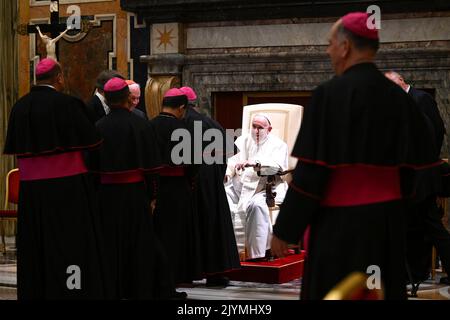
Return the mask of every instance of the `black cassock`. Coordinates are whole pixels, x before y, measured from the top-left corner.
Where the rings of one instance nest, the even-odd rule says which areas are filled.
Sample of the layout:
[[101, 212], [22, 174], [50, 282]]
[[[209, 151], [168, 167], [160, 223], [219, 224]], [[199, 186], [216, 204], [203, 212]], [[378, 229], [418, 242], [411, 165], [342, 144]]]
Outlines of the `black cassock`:
[[167, 262], [161, 252], [160, 244], [154, 232], [150, 206], [150, 201], [154, 197], [153, 182], [148, 178], [161, 164], [156, 142], [156, 138], [153, 128], [148, 121], [123, 108], [112, 109], [110, 113], [95, 124], [105, 141], [97, 153], [92, 154], [92, 161], [94, 170], [100, 173], [100, 189], [101, 221], [105, 236], [108, 265], [105, 271], [107, 280], [108, 296], [113, 298], [128, 299], [141, 299], [166, 298], [174, 291], [174, 287], [169, 284], [169, 276], [166, 271]]
[[322, 299], [336, 284], [353, 271], [369, 272], [371, 276], [374, 271], [368, 267], [374, 266], [380, 270], [386, 299], [406, 299], [405, 276], [405, 221], [404, 198], [413, 192], [413, 171], [425, 166], [437, 165], [431, 133], [424, 117], [413, 101], [406, 93], [380, 73], [374, 64], [364, 63], [352, 66], [345, 73], [321, 85], [314, 92], [310, 105], [306, 107], [301, 128], [292, 154], [299, 159], [291, 184], [274, 227], [274, 234], [280, 238], [291, 243], [297, 243], [308, 225], [311, 229], [308, 253], [302, 285], [302, 299]]
[[99, 97], [98, 96], [94, 94], [91, 99], [87, 102], [86, 106], [89, 118], [94, 124], [99, 120], [105, 116], [106, 116], [106, 113]]
[[[193, 108], [189, 107], [186, 112], [185, 116], [185, 120], [193, 138], [195, 136], [194, 132], [195, 120], [201, 124], [201, 131], [202, 135], [207, 129], [216, 129], [222, 132], [224, 139], [223, 150], [214, 150], [222, 153], [223, 159], [222, 164], [207, 164], [203, 161], [199, 166], [195, 181], [194, 190], [194, 204], [199, 215], [203, 260], [203, 269], [205, 273], [217, 273], [226, 271], [240, 267], [239, 257], [231, 217], [231, 215], [223, 183], [226, 169], [225, 136], [224, 129], [215, 121], [195, 111]], [[202, 142], [203, 147], [201, 157], [203, 156], [204, 147], [211, 142]]]
[[[417, 173], [416, 180], [418, 185], [414, 199], [409, 203], [408, 218], [407, 258], [410, 274], [411, 280], [416, 283], [428, 279], [431, 267], [432, 253], [433, 244], [437, 249], [445, 270], [449, 270], [450, 266], [450, 237], [449, 233], [443, 225], [441, 221], [444, 210], [438, 208], [436, 201], [436, 196], [448, 197], [450, 195], [445, 190], [448, 185], [448, 164], [444, 163], [438, 167], [432, 167]], [[421, 111], [425, 114], [432, 132], [434, 133], [434, 139], [436, 150], [436, 155], [439, 156], [445, 132], [445, 127], [436, 103], [432, 97], [426, 92], [410, 87], [408, 95], [412, 97]]]
[[[61, 299], [80, 298], [84, 299], [104, 297], [101, 264], [101, 250], [99, 250], [98, 209], [93, 182], [85, 166], [82, 151], [101, 144], [101, 139], [87, 117], [85, 106], [79, 99], [58, 92], [49, 86], [34, 86], [31, 91], [14, 105], [10, 117], [4, 153], [17, 155], [21, 179], [18, 212], [17, 253], [18, 257], [17, 276], [18, 299]], [[80, 281], [81, 289], [77, 283], [77, 276]]]
[[164, 166], [160, 172], [157, 194], [158, 194], [154, 216], [155, 229], [163, 244], [168, 256], [175, 283], [189, 282], [196, 279], [201, 279], [202, 273], [201, 252], [198, 216], [193, 207], [192, 183], [195, 167], [189, 164], [174, 165], [171, 156], [173, 147], [179, 143], [178, 141], [171, 141], [172, 133], [178, 129], [187, 131], [184, 122], [169, 113], [162, 112], [151, 121], [157, 134], [158, 146]]
[[444, 123], [440, 115], [439, 110], [435, 101], [431, 96], [431, 95], [426, 92], [410, 87], [408, 93], [413, 99], [417, 104], [421, 110], [430, 120], [432, 124], [434, 133], [435, 132], [436, 150], [439, 155], [441, 149], [444, 137], [446, 131]]

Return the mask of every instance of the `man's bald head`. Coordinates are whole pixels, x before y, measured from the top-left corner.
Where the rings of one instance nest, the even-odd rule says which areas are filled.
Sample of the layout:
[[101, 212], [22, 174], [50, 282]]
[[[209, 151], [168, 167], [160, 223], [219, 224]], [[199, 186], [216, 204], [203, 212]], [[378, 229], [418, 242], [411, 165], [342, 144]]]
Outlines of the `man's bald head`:
[[394, 71], [389, 71], [384, 74], [388, 79], [389, 79], [398, 85], [404, 90], [406, 91], [409, 85], [405, 82], [402, 76], [398, 73]]
[[379, 47], [379, 39], [373, 39], [361, 36], [353, 32], [344, 26], [343, 19], [342, 17], [341, 19], [337, 20], [330, 30], [328, 38], [329, 46], [328, 44], [327, 53], [330, 57], [333, 68], [337, 75], [341, 75], [348, 68], [355, 64], [363, 62], [372, 62]]

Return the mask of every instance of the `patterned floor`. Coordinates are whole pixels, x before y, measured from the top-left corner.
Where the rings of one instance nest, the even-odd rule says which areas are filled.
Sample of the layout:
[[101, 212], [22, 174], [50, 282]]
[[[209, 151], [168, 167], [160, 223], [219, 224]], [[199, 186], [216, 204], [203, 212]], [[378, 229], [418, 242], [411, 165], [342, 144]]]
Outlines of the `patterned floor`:
[[[179, 288], [178, 291], [185, 291], [188, 295], [188, 299], [199, 300], [298, 300], [300, 292], [301, 280], [297, 279], [287, 283], [276, 285], [260, 283], [244, 282], [231, 281], [229, 286], [225, 288], [209, 288], [205, 286], [205, 281], [196, 282], [192, 288]], [[411, 300], [450, 300], [450, 286], [439, 284], [439, 280], [444, 274], [437, 270], [437, 274], [434, 280], [430, 279], [420, 285], [417, 298], [408, 298]], [[411, 290], [410, 285], [407, 290]]]
[[[287, 283], [274, 285], [270, 284], [246, 282], [231, 281], [229, 286], [225, 287], [205, 287], [206, 280], [193, 282], [195, 284], [185, 287], [179, 288], [178, 291], [184, 291], [188, 294], [188, 298], [194, 300], [298, 300], [300, 291], [301, 281], [297, 279]], [[16, 292], [16, 260], [14, 252], [8, 252], [7, 256], [0, 255], [0, 300], [13, 300], [17, 299]], [[430, 279], [421, 285], [417, 298], [411, 298], [411, 300], [426, 300], [430, 299], [435, 300], [450, 300], [450, 286], [439, 285], [439, 279], [443, 274], [438, 271], [434, 280]]]
[[16, 293], [16, 259], [15, 252], [8, 251], [6, 256], [0, 253], [0, 300], [17, 300]]

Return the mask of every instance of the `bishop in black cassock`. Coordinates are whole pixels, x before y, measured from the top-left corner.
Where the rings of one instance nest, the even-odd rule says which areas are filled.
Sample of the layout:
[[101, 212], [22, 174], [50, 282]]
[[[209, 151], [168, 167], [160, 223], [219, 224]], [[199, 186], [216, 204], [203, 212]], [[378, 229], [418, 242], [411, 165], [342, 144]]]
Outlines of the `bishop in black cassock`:
[[160, 244], [154, 232], [150, 207], [150, 203], [156, 196], [152, 181], [146, 179], [162, 165], [157, 147], [155, 133], [150, 123], [130, 111], [129, 89], [125, 80], [118, 78], [113, 78], [105, 84], [105, 95], [111, 110], [109, 114], [98, 121], [96, 125], [104, 141], [97, 154], [92, 155], [93, 169], [100, 173], [100, 190], [101, 220], [107, 246], [105, 250], [108, 261], [108, 265], [105, 271], [107, 281], [108, 297], [118, 299], [143, 299], [168, 298], [174, 291], [174, 287], [170, 286], [168, 275], [163, 274], [166, 266], [161, 266], [166, 262], [161, 255]]
[[104, 297], [101, 252], [99, 248], [98, 209], [92, 180], [85, 165], [83, 151], [99, 146], [102, 141], [95, 128], [90, 122], [83, 102], [62, 92], [64, 88], [64, 80], [61, 68], [53, 59], [42, 59], [36, 68], [37, 85], [14, 105], [10, 116], [4, 154], [16, 154], [20, 175], [20, 191], [18, 209], [17, 254], [18, 258], [17, 273], [18, 299], [61, 299], [80, 298], [84, 299]]
[[204, 156], [211, 156], [215, 158], [215, 154], [204, 154], [205, 148], [209, 142], [201, 142], [202, 148], [200, 152], [202, 153], [196, 156], [201, 159], [195, 179], [193, 194], [195, 207], [198, 212], [200, 224], [199, 228], [202, 241], [203, 265], [204, 272], [209, 275], [208, 280], [208, 284], [215, 285], [215, 284], [226, 285], [227, 281], [220, 273], [240, 268], [239, 256], [234, 233], [230, 210], [223, 183], [226, 170], [226, 161], [227, 157], [225, 144], [226, 140], [225, 131], [219, 123], [208, 117], [198, 112], [194, 109], [197, 97], [192, 88], [188, 87], [184, 87], [180, 89], [188, 96], [188, 106], [184, 117], [187, 127], [190, 131], [192, 137], [196, 138], [195, 129], [196, 122], [201, 126], [201, 137], [209, 129], [215, 129], [221, 131], [223, 138], [223, 148], [220, 150], [214, 150], [222, 159], [222, 163], [217, 163], [209, 164], [204, 161]]
[[291, 184], [274, 227], [272, 250], [277, 256], [286, 253], [287, 243], [297, 243], [309, 224], [311, 229], [301, 295], [305, 299], [321, 299], [337, 284], [353, 271], [373, 274], [372, 268], [379, 269], [386, 299], [406, 299], [405, 272], [405, 225], [404, 198], [411, 195], [413, 187], [411, 183], [412, 171], [439, 164], [435, 152], [426, 120], [411, 98], [396, 85], [384, 77], [373, 62], [379, 43], [377, 30], [368, 28], [368, 15], [364, 13], [350, 13], [338, 21], [331, 30], [328, 51], [337, 76], [321, 85], [314, 91], [310, 105], [305, 110], [303, 122], [292, 154], [299, 159]]
[[184, 114], [187, 102], [186, 96], [178, 89], [174, 88], [169, 90], [165, 95], [162, 104], [162, 112], [150, 122], [155, 128], [157, 134], [158, 148], [162, 159], [163, 167], [159, 172], [160, 176], [158, 188], [158, 195], [154, 215], [155, 229], [160, 237], [170, 261], [170, 268], [173, 274], [173, 282], [178, 283], [183, 283], [202, 278], [201, 240], [199, 230], [199, 217], [193, 206], [192, 181], [196, 169], [189, 156], [182, 161], [177, 161], [173, 156], [186, 156], [183, 152], [190, 152], [191, 146], [188, 142], [188, 150], [178, 153], [173, 147], [182, 142], [172, 138], [173, 133], [177, 130], [188, 133], [185, 123], [181, 120]]

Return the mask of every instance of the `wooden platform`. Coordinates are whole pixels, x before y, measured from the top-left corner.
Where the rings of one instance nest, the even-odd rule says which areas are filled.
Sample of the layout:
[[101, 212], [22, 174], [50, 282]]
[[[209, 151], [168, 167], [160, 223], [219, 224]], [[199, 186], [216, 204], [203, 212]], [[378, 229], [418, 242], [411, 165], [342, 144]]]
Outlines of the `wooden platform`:
[[283, 258], [275, 259], [270, 261], [252, 262], [241, 262], [242, 268], [239, 270], [235, 270], [226, 274], [231, 280], [250, 282], [254, 282], [274, 284], [279, 284], [289, 282], [295, 279], [299, 279], [303, 275], [304, 252], [297, 254], [292, 254]]

